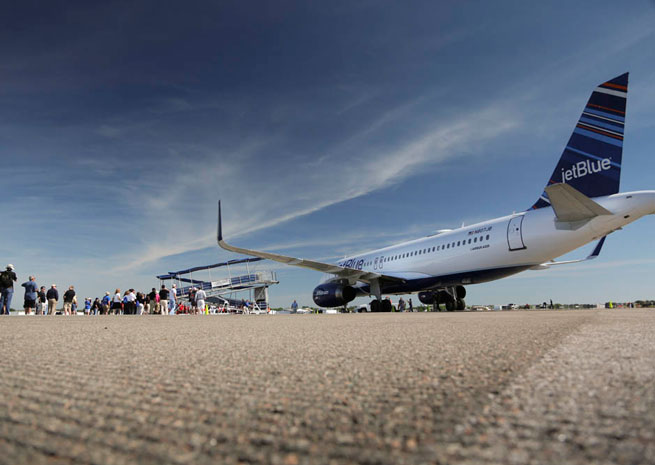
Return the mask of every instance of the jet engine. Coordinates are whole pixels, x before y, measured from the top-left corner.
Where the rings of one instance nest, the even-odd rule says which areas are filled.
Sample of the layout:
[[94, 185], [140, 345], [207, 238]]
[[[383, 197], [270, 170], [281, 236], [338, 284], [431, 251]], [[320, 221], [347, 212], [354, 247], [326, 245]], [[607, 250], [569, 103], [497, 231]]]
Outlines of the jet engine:
[[435, 302], [435, 293], [432, 291], [423, 291], [418, 293], [418, 298], [421, 303], [425, 305], [433, 305]]
[[321, 307], [337, 307], [342, 306], [355, 299], [356, 295], [356, 290], [351, 286], [339, 283], [334, 282], [330, 283], [325, 283], [316, 287], [313, 292], [313, 299], [316, 304]]

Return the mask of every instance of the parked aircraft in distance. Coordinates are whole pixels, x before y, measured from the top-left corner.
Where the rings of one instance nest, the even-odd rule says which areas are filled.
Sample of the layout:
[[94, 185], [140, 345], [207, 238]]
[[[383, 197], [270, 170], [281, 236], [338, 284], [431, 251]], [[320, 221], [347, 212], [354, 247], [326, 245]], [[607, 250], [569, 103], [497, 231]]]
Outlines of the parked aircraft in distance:
[[[597, 86], [593, 91], [543, 192], [528, 210], [453, 230], [443, 230], [429, 236], [349, 257], [335, 264], [331, 264], [231, 246], [222, 238], [221, 207], [219, 200], [218, 243], [223, 249], [327, 273], [327, 277], [313, 291], [313, 301], [322, 308], [346, 305], [358, 296], [375, 296], [370, 305], [372, 311], [391, 311], [390, 301], [381, 299], [384, 294], [406, 294], [418, 292], [420, 301], [425, 304], [444, 304], [448, 310], [463, 309], [467, 285], [497, 280], [529, 269], [541, 269], [596, 258], [607, 235], [646, 215], [655, 213], [655, 194], [653, 190], [619, 193], [619, 188], [628, 81], [628, 72]], [[552, 260], [599, 238], [599, 244], [586, 259], [556, 262]]]

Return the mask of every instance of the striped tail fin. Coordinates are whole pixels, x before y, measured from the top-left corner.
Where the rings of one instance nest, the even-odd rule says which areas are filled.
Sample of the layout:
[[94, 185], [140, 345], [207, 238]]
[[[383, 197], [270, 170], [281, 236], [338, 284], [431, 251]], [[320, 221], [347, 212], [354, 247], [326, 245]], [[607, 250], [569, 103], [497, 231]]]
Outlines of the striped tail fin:
[[[581, 116], [547, 185], [567, 183], [586, 196], [590, 198], [614, 194], [619, 191], [620, 176], [628, 83], [628, 72], [597, 86], [587, 103]], [[531, 208], [536, 209], [550, 206], [550, 201], [545, 190]]]

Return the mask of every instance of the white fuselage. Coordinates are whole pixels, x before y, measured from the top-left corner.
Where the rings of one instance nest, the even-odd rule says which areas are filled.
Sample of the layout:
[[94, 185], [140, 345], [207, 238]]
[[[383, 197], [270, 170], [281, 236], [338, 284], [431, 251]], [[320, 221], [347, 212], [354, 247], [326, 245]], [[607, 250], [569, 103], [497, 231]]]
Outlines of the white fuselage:
[[[408, 281], [439, 277], [456, 276], [460, 284], [471, 284], [500, 278], [549, 261], [602, 237], [646, 215], [655, 213], [655, 191], [636, 191], [592, 199], [612, 213], [576, 223], [559, 223], [551, 207], [517, 213], [396, 245], [349, 257], [339, 262], [339, 266], [364, 270], [404, 279]], [[505, 274], [474, 274], [482, 270], [514, 269]], [[323, 281], [328, 281], [335, 278], [329, 275]], [[361, 287], [361, 283], [351, 282], [356, 287]], [[399, 288], [396, 293], [403, 292]]]

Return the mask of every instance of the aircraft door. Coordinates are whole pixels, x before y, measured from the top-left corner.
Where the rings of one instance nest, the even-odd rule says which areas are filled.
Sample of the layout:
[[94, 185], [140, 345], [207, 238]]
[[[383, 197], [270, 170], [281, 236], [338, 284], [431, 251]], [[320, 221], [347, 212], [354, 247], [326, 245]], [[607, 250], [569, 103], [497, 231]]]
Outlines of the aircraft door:
[[508, 224], [507, 236], [509, 248], [510, 251], [526, 249], [522, 236], [522, 223], [525, 216], [521, 215], [511, 218]]

